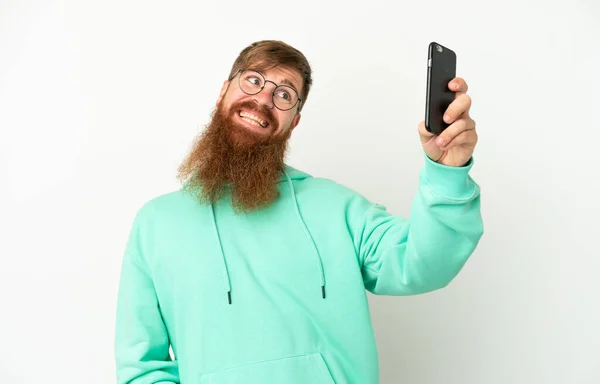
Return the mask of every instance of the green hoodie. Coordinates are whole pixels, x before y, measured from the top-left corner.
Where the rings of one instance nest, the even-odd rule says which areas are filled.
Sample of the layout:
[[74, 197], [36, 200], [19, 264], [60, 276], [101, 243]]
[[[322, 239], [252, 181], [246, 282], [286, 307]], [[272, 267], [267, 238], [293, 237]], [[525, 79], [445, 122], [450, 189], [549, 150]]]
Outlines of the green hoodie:
[[[419, 189], [411, 207], [410, 220], [393, 215], [354, 191], [327, 179], [314, 178], [287, 165], [279, 183], [280, 198], [267, 208], [247, 214], [235, 214], [227, 197], [212, 205], [204, 205], [183, 189], [157, 197], [142, 206], [135, 218], [123, 260], [118, 298], [115, 347], [118, 383], [249, 384], [303, 384], [348, 383], [367, 384], [379, 382], [378, 357], [366, 292], [382, 295], [415, 295], [439, 289], [448, 285], [461, 269], [477, 245], [483, 233], [478, 186], [468, 174], [473, 162], [464, 167], [445, 167], [426, 158], [420, 175]], [[170, 345], [175, 359], [170, 358]]]

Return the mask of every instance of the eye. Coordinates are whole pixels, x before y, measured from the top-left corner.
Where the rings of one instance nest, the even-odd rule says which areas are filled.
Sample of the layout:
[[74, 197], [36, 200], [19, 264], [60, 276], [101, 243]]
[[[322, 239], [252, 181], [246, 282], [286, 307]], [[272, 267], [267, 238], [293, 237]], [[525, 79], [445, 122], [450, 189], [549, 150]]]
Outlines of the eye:
[[257, 77], [255, 76], [250, 76], [246, 78], [246, 81], [253, 85], [258, 86], [262, 85], [261, 84], [261, 80]]
[[284, 90], [279, 90], [277, 93], [277, 97], [278, 97], [284, 100], [289, 101], [290, 101], [292, 97], [290, 93]]

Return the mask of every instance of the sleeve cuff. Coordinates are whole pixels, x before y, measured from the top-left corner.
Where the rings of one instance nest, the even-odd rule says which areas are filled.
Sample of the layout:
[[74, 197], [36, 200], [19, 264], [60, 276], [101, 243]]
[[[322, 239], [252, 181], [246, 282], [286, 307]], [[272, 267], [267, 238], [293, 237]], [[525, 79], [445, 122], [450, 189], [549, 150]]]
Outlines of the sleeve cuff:
[[466, 198], [472, 195], [475, 189], [475, 184], [469, 176], [469, 172], [474, 163], [473, 157], [463, 167], [453, 167], [440, 164], [432, 160], [425, 154], [425, 164], [420, 175], [421, 179], [435, 192], [450, 198]]

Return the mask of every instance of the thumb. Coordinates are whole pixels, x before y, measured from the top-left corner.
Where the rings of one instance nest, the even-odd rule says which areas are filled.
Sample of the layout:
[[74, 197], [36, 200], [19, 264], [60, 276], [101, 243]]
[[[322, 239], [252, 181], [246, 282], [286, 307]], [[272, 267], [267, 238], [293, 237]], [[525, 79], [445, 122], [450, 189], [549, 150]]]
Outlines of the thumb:
[[421, 143], [424, 145], [428, 143], [430, 141], [435, 139], [434, 134], [426, 130], [425, 123], [423, 120], [419, 125], [418, 128], [419, 135], [421, 140]]
[[434, 161], [438, 161], [443, 155], [444, 151], [440, 149], [435, 140], [438, 136], [426, 130], [424, 121], [419, 124], [419, 133], [423, 149], [427, 156]]

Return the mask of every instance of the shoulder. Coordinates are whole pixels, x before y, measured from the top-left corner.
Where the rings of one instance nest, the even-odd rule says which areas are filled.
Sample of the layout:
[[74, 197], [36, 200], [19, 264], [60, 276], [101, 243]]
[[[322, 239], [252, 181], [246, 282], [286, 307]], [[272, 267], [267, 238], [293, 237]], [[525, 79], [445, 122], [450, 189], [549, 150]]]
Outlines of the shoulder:
[[298, 184], [299, 189], [311, 193], [319, 194], [330, 197], [351, 198], [362, 198], [363, 196], [355, 190], [332, 179], [323, 177], [311, 177], [299, 181]]
[[144, 202], [138, 207], [136, 215], [136, 221], [153, 221], [159, 219], [166, 219], [194, 209], [198, 209], [199, 205], [195, 197], [188, 192], [182, 189], [178, 189], [155, 196]]
[[363, 212], [369, 208], [375, 206], [386, 209], [382, 205], [374, 203], [366, 196], [354, 189], [330, 178], [307, 175], [306, 177], [293, 180], [297, 196], [300, 202], [311, 206], [318, 207], [327, 211], [331, 210], [356, 211]]

